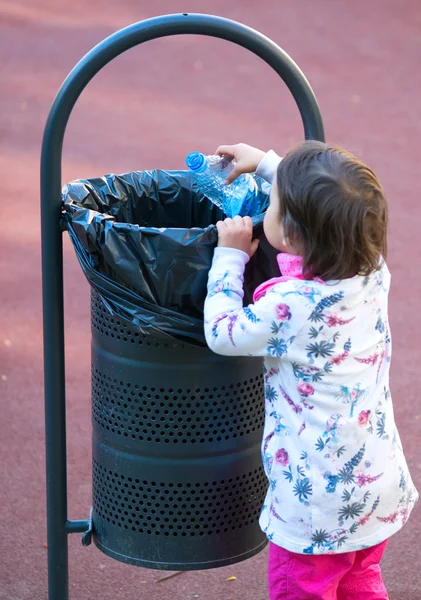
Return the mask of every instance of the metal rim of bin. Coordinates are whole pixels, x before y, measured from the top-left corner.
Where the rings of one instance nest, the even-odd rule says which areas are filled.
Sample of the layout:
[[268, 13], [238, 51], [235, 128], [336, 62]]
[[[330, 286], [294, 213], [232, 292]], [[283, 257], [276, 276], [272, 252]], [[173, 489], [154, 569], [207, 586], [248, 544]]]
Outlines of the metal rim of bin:
[[61, 208], [61, 168], [64, 133], [72, 110], [81, 93], [89, 82], [105, 65], [128, 49], [154, 39], [181, 34], [196, 34], [219, 38], [230, 41], [251, 51], [275, 70], [290, 90], [299, 109], [304, 128], [305, 138], [324, 141], [324, 132], [322, 119], [316, 98], [305, 76], [291, 58], [269, 38], [246, 26], [228, 19], [204, 14], [176, 14], [162, 16], [139, 22], [118, 31], [105, 39], [84, 56], [69, 74], [62, 85], [51, 108], [44, 130], [41, 155], [41, 221], [44, 364], [46, 451], [47, 511], [48, 567], [48, 600], [68, 600], [68, 533], [85, 533], [90, 527], [89, 520], [69, 521], [67, 515], [67, 476], [64, 335], [63, 258]]

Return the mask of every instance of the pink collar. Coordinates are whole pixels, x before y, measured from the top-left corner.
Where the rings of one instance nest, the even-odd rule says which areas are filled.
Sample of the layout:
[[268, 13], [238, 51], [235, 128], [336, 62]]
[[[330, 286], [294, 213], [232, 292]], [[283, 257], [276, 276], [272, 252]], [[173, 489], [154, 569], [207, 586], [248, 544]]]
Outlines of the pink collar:
[[[268, 289], [279, 283], [285, 282], [294, 279], [303, 280], [305, 279], [302, 272], [303, 260], [301, 256], [285, 253], [281, 253], [277, 255], [278, 266], [281, 272], [281, 277], [273, 278], [265, 282], [256, 288], [253, 297], [253, 301], [255, 302], [265, 295]], [[320, 283], [325, 283], [319, 278], [313, 278]]]
[[280, 271], [282, 276], [286, 276], [292, 278], [296, 278], [303, 279], [302, 270], [303, 260], [301, 256], [285, 253], [281, 253], [277, 255], [277, 260]]

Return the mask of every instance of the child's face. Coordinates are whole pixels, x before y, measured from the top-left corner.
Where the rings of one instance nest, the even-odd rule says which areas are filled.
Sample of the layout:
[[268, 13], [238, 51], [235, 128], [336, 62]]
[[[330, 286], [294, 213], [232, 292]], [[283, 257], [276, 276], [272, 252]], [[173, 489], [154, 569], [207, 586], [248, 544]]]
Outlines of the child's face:
[[264, 231], [268, 241], [273, 247], [281, 252], [284, 252], [292, 254], [300, 254], [298, 250], [291, 241], [286, 238], [284, 233], [280, 211], [280, 201], [278, 193], [276, 177], [275, 176], [272, 186], [270, 196], [270, 204], [266, 212], [264, 220]]

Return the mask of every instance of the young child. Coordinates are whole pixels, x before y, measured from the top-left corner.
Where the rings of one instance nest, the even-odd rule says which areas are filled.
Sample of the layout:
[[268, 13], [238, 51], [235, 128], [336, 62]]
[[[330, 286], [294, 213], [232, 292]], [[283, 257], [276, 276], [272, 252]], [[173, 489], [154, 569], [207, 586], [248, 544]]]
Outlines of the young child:
[[308, 141], [291, 150], [282, 161], [273, 151], [266, 154], [245, 144], [221, 147], [216, 151], [238, 161], [230, 181], [243, 172], [253, 171], [273, 183], [263, 228], [270, 244], [281, 252], [278, 257], [281, 276], [261, 285], [254, 294], [254, 304], [243, 308], [243, 272], [258, 243], [252, 239], [252, 219], [237, 217], [217, 223], [219, 239], [210, 272], [204, 313], [206, 341], [213, 351], [223, 355], [264, 356], [265, 400], [265, 422], [262, 457], [269, 484], [259, 523], [269, 540], [269, 595], [271, 600], [388, 599], [379, 564], [389, 537], [402, 528], [418, 498], [407, 467], [395, 421], [389, 386], [391, 343], [388, 319], [389, 272], [383, 258], [386, 254], [387, 203], [375, 173], [345, 150], [320, 142]]

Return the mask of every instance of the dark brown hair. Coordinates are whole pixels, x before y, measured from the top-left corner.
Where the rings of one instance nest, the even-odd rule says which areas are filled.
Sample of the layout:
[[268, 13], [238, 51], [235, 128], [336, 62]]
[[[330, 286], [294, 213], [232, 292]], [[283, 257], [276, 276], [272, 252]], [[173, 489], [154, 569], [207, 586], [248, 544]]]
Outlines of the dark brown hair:
[[357, 274], [366, 275], [379, 269], [382, 257], [387, 255], [387, 202], [383, 191], [376, 176], [367, 166], [345, 150], [335, 146], [315, 141], [306, 141], [288, 153], [278, 166], [277, 179], [281, 217], [285, 235], [302, 247], [304, 273], [326, 279], [343, 279]]

